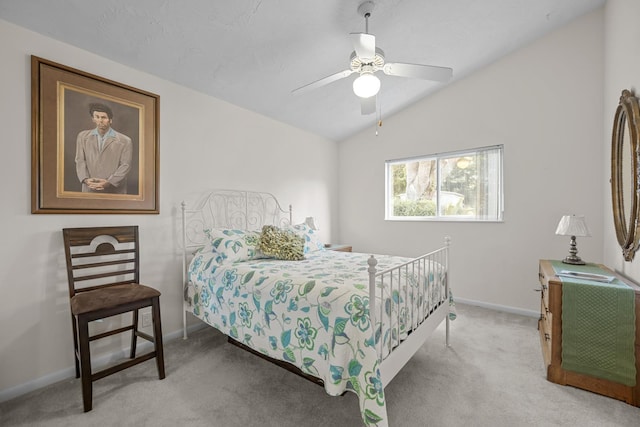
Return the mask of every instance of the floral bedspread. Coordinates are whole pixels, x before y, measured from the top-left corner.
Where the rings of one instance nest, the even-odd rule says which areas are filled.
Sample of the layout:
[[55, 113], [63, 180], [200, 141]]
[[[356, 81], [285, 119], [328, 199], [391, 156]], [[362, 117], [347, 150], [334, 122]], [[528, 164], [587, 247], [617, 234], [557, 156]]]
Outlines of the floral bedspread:
[[[237, 262], [216, 263], [216, 253], [197, 253], [189, 266], [189, 279], [193, 285], [191, 292], [193, 314], [236, 340], [273, 358], [292, 363], [306, 373], [323, 380], [327, 394], [339, 395], [348, 390], [357, 394], [364, 423], [368, 425], [387, 426], [384, 386], [381, 382], [375, 344], [403, 331], [406, 322], [411, 323], [407, 309], [397, 308], [404, 312], [399, 317], [387, 301], [385, 310], [390, 317], [400, 319], [400, 331], [386, 331], [370, 323], [367, 262], [368, 255], [321, 250], [306, 254], [306, 259], [301, 261], [288, 261], [261, 259]], [[376, 255], [378, 271], [400, 264], [407, 258]], [[414, 299], [411, 293], [390, 291], [390, 300]], [[429, 291], [439, 301], [444, 294], [444, 287], [431, 285]], [[417, 287], [416, 277], [407, 282]]]

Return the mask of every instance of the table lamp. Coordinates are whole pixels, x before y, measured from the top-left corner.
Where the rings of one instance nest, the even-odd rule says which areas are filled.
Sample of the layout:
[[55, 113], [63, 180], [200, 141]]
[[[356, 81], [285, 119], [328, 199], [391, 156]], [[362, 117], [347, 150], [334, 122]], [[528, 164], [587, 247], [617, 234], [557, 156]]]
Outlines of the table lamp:
[[571, 236], [570, 242], [569, 255], [561, 261], [566, 264], [583, 265], [586, 263], [577, 255], [578, 252], [576, 242], [576, 236], [586, 237], [591, 235], [583, 215], [564, 215], [561, 219], [557, 227], [555, 234], [558, 235]]

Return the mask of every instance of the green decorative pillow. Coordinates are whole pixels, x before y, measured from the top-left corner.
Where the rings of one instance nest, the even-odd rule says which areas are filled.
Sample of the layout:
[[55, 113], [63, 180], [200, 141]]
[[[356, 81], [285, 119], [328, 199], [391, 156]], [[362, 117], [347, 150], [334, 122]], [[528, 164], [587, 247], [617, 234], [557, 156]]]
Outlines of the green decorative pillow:
[[261, 252], [270, 257], [278, 259], [295, 261], [304, 259], [304, 238], [289, 230], [283, 230], [275, 226], [263, 226], [258, 248]]

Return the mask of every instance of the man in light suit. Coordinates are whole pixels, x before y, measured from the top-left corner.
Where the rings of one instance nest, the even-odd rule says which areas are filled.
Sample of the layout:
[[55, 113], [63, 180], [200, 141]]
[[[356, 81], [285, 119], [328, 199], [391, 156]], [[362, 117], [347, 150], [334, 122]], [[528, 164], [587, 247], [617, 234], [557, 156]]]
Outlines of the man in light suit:
[[107, 105], [94, 103], [90, 105], [89, 111], [96, 128], [80, 132], [77, 137], [75, 163], [78, 178], [82, 184], [82, 192], [93, 192], [127, 194], [127, 175], [131, 169], [132, 153], [132, 143], [131, 138], [111, 128], [113, 116], [111, 109]]

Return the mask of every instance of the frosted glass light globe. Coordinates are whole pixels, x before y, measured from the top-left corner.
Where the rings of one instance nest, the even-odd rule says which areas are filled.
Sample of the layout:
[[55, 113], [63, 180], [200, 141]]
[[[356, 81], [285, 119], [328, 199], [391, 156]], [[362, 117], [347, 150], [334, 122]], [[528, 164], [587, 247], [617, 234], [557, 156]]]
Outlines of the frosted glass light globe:
[[362, 98], [368, 98], [374, 96], [379, 92], [380, 86], [380, 80], [374, 75], [370, 73], [364, 73], [354, 80], [353, 85], [353, 90], [356, 95]]

